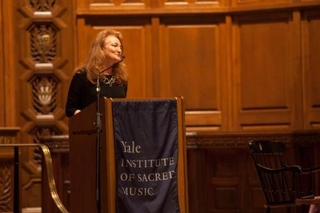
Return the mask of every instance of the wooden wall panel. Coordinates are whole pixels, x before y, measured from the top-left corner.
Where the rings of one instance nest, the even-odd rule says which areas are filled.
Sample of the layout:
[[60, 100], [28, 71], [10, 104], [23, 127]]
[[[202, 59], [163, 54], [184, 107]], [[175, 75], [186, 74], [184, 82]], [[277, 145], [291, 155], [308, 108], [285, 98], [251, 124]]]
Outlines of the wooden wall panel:
[[281, 3], [290, 3], [294, 1], [292, 0], [232, 0], [233, 5], [238, 6], [251, 6], [255, 5], [256, 6], [260, 6], [265, 5], [263, 6], [269, 5], [273, 5]]
[[221, 84], [219, 80], [219, 70], [217, 69], [218, 49], [218, 27], [214, 25], [203, 26], [199, 25], [166, 25], [161, 33], [160, 46], [162, 47], [160, 52], [162, 57], [160, 64], [163, 70], [161, 80], [161, 84], [163, 87], [160, 96], [183, 96], [187, 99], [186, 106], [187, 109], [208, 109], [221, 110], [221, 105], [218, 92]]
[[132, 10], [143, 10], [150, 7], [150, 0], [75, 0], [77, 3], [77, 7], [79, 14], [83, 11], [95, 10], [102, 11], [102, 12], [106, 10], [112, 11], [116, 11], [116, 13], [120, 13], [118, 12], [121, 11], [127, 10], [132, 12]]
[[183, 96], [186, 101], [185, 103], [187, 112], [186, 121], [190, 130], [198, 130], [202, 127], [207, 126], [206, 131], [222, 129], [222, 117], [221, 112], [226, 103], [224, 86], [222, 86], [225, 75], [225, 70], [219, 66], [225, 62], [225, 58], [220, 57], [225, 50], [224, 45], [225, 40], [223, 39], [222, 34], [224, 29], [219, 21], [224, 20], [206, 17], [202, 17], [201, 23], [197, 17], [191, 18], [182, 17], [180, 18], [165, 18], [161, 19], [159, 35], [160, 34], [160, 79], [161, 90], [159, 96], [166, 97]]
[[301, 0], [297, 1], [293, 0], [231, 0], [231, 4], [237, 9], [241, 9], [239, 8], [242, 7], [246, 10], [247, 10], [253, 7], [256, 9], [268, 10], [270, 9], [272, 10], [277, 7], [282, 8], [286, 8], [291, 7], [295, 4], [297, 7], [298, 5], [298, 4], [306, 6], [311, 6], [314, 4], [318, 4], [318, 0]]
[[301, 5], [310, 6], [319, 4], [317, 0], [302, 0], [298, 1], [290, 0], [74, 0], [77, 4], [77, 12], [80, 14], [100, 14], [107, 10], [109, 13], [116, 14], [121, 14], [132, 13], [134, 10], [138, 13], [154, 13], [153, 9], [158, 9], [158, 13], [182, 13], [186, 12], [189, 13], [201, 13], [210, 11], [215, 12], [244, 11], [258, 9], [266, 10], [276, 8], [276, 7], [283, 8], [291, 7], [293, 3], [297, 6]]
[[248, 155], [247, 161], [248, 159], [247, 170], [247, 177], [246, 181], [247, 181], [246, 186], [244, 186], [245, 195], [247, 199], [245, 200], [244, 205], [247, 206], [246, 208], [248, 212], [254, 213], [258, 213], [263, 212], [266, 210], [263, 208], [265, 201], [261, 187], [260, 182], [258, 181], [256, 173], [255, 168], [252, 161]]
[[246, 168], [242, 165], [245, 161], [238, 160], [236, 162], [232, 156], [242, 157], [236, 153], [239, 151], [230, 149], [219, 150], [210, 149], [206, 151], [207, 174], [207, 178], [206, 187], [207, 191], [206, 212], [212, 212], [217, 211], [223, 213], [233, 213], [243, 209], [241, 200], [245, 198], [244, 194], [243, 194], [241, 182], [242, 176], [246, 174], [243, 169]]
[[207, 184], [204, 178], [206, 177], [206, 175], [205, 150], [201, 149], [189, 149], [187, 153], [187, 159], [188, 165], [187, 169], [188, 175], [188, 186], [189, 212], [192, 213], [205, 212], [205, 210], [204, 199], [198, 199], [201, 198], [205, 198], [206, 200], [206, 194], [203, 190], [207, 187]]
[[175, 8], [180, 9], [184, 7], [191, 8], [196, 9], [194, 8], [201, 7], [219, 7], [223, 0], [160, 0], [159, 3], [159, 7], [164, 8]]
[[304, 102], [305, 124], [305, 128], [315, 129], [319, 129], [320, 125], [320, 83], [319, 85], [320, 79], [319, 65], [320, 57], [320, 44], [319, 40], [320, 36], [320, 15], [319, 10], [309, 10], [303, 12], [302, 31], [302, 40], [303, 44], [302, 49], [303, 61], [303, 65], [302, 69], [303, 73]]
[[293, 128], [295, 106], [293, 102], [302, 100], [294, 92], [294, 82], [292, 77], [295, 76], [299, 63], [294, 60], [294, 42], [297, 42], [292, 22], [292, 18], [290, 13], [271, 13], [263, 16], [259, 14], [255, 15], [246, 15], [235, 17], [234, 34], [235, 52], [234, 52], [237, 62], [234, 67], [234, 72], [236, 79], [237, 90], [235, 91], [237, 119], [237, 129], [245, 131], [258, 130], [288, 130]]
[[77, 0], [78, 9], [80, 13], [92, 10], [102, 11], [107, 10], [117, 13], [121, 13], [126, 10], [130, 11], [135, 10], [142, 12], [150, 12], [150, 9], [154, 8], [173, 9], [184, 9], [189, 8], [187, 9], [208, 8], [206, 7], [215, 8], [220, 7], [222, 3], [227, 0], [167, 0], [111, 0]]

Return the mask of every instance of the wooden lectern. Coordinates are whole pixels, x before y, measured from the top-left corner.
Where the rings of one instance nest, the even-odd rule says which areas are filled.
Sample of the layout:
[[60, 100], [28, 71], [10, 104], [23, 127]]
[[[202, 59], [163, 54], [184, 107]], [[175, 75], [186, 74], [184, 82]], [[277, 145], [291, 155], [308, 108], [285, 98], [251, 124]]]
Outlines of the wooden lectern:
[[[71, 209], [71, 213], [97, 213], [96, 174], [96, 139], [97, 135], [96, 126], [97, 104], [93, 103], [69, 120], [70, 161]], [[132, 101], [130, 102], [169, 100], [167, 99], [150, 99], [146, 100], [142, 99], [137, 100], [127, 99], [115, 99], [101, 98], [99, 101], [99, 110], [101, 114], [101, 125], [102, 129], [99, 137], [101, 146], [100, 151], [100, 190], [101, 212], [106, 213], [116, 213], [117, 209], [116, 205], [117, 193], [115, 142], [113, 112], [113, 103], [118, 102], [123, 102]], [[176, 101], [177, 111], [178, 144], [177, 175], [177, 186], [179, 209], [179, 213], [188, 213], [188, 204], [186, 158], [186, 147], [185, 134], [184, 117], [183, 98], [171, 98]]]

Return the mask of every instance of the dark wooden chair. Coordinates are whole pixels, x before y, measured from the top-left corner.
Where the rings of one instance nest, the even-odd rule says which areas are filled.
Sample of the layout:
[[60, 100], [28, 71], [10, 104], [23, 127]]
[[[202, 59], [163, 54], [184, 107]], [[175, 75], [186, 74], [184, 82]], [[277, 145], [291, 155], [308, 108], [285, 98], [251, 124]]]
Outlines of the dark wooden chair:
[[287, 165], [285, 162], [284, 155], [286, 148], [284, 143], [280, 142], [273, 142], [265, 140], [250, 141], [249, 146], [253, 160], [263, 192], [265, 200], [266, 213], [270, 213], [272, 208], [282, 207], [287, 208], [287, 212], [291, 212], [292, 207], [298, 206], [300, 205], [303, 213], [308, 209], [310, 204], [320, 203], [320, 199], [314, 196], [313, 185], [314, 181], [313, 177], [315, 172], [320, 171], [320, 167], [316, 168], [304, 168], [298, 165]]

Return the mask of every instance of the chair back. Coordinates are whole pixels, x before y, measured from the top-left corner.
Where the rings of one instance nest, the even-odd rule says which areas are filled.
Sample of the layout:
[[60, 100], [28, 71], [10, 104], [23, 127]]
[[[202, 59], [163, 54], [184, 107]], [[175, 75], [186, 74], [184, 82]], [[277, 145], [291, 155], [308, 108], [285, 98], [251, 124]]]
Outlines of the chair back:
[[265, 199], [266, 203], [266, 207], [271, 206], [284, 206], [295, 205], [296, 193], [296, 173], [300, 169], [292, 167], [287, 167], [284, 160], [285, 144], [280, 142], [274, 142], [263, 140], [249, 142], [249, 145], [254, 164], [259, 178]]

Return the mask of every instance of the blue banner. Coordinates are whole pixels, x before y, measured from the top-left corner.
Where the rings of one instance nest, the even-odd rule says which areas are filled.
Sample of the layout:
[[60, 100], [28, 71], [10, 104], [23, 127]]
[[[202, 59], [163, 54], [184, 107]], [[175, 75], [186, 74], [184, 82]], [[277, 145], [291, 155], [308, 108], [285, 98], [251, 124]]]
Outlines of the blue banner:
[[178, 148], [178, 131], [177, 104], [176, 100], [158, 100], [156, 101], [114, 101], [112, 106], [113, 112], [115, 139], [116, 168], [117, 188], [117, 213], [179, 213], [178, 191], [177, 180]]

